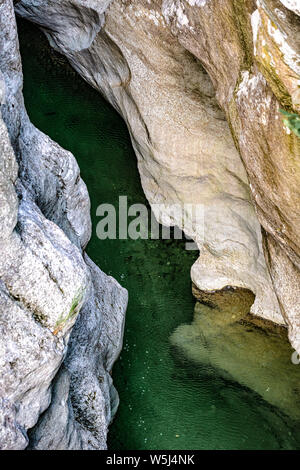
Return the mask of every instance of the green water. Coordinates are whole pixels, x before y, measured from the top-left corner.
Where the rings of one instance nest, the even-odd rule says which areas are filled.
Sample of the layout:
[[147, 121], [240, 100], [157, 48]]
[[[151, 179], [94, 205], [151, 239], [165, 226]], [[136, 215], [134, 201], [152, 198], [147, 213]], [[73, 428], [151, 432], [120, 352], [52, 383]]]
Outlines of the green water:
[[89, 256], [107, 273], [115, 277], [129, 292], [129, 304], [127, 314], [123, 351], [113, 370], [113, 378], [120, 395], [120, 406], [109, 433], [108, 444], [110, 449], [292, 449], [300, 447], [293, 421], [261, 398], [256, 393], [219, 373], [215, 367], [192, 359], [179, 348], [173, 345], [170, 339], [179, 325], [192, 323], [194, 302], [192, 297], [189, 270], [199, 253], [185, 251], [183, 241], [153, 240], [97, 240], [95, 229], [98, 219], [95, 214], [98, 205], [105, 202], [117, 205], [120, 195], [128, 195], [128, 203], [146, 203], [141, 186], [135, 157], [125, 123], [106, 101], [67, 66], [65, 60], [50, 50], [42, 33], [32, 25], [20, 20], [19, 27], [24, 74], [24, 97], [31, 120], [35, 125], [76, 156], [82, 176], [88, 187], [92, 205], [93, 235], [87, 249]]

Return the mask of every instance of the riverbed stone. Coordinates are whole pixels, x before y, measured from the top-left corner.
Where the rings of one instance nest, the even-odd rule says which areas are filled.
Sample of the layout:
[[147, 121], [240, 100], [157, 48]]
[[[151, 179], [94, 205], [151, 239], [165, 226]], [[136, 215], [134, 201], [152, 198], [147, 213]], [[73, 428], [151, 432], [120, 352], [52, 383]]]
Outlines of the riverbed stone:
[[257, 401], [261, 398], [272, 406], [278, 415], [287, 416], [294, 422], [295, 434], [299, 428], [300, 416], [300, 370], [298, 360], [293, 360], [294, 351], [288, 340], [286, 328], [249, 314], [249, 302], [248, 309], [244, 298], [240, 297], [234, 305], [227, 303], [226, 296], [224, 301], [219, 298], [218, 306], [210, 306], [197, 301], [192, 323], [179, 325], [171, 336], [170, 342], [178, 352], [177, 356], [182, 357], [191, 361], [195, 369], [206, 370], [209, 379], [209, 374], [218, 372], [227, 382], [230, 389], [230, 383], [238, 382], [241, 386], [253, 390], [257, 395]]

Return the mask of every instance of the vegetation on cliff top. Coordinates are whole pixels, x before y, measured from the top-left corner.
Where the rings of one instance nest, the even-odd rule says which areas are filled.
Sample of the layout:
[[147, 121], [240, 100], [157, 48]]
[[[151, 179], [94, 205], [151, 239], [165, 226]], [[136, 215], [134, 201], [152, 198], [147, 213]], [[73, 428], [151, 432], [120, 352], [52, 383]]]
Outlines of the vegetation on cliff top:
[[284, 110], [280, 109], [280, 112], [285, 116], [284, 123], [288, 128], [292, 131], [300, 138], [300, 117], [298, 114], [294, 113], [290, 113]]

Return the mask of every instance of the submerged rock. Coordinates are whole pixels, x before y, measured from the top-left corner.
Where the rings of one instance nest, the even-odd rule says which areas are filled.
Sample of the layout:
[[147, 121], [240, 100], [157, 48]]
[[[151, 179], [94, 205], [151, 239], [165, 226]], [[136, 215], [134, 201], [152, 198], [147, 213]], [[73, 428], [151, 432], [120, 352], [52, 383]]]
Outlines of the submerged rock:
[[267, 402], [293, 420], [298, 429], [300, 421], [300, 368], [298, 360], [292, 360], [293, 351], [287, 337], [286, 329], [273, 323], [248, 314], [252, 299], [243, 292], [233, 306], [230, 298], [231, 292], [226, 291], [217, 293], [218, 303], [209, 305], [209, 299], [196, 303], [193, 322], [189, 325], [180, 325], [171, 336], [171, 343], [190, 361], [194, 364], [195, 369], [199, 368], [216, 371], [227, 380], [239, 383], [243, 386], [253, 390]]
[[[123, 322], [127, 301], [127, 293], [117, 282], [106, 276], [88, 260], [84, 256], [82, 250], [88, 242], [91, 228], [89, 199], [86, 187], [80, 177], [77, 163], [73, 155], [60, 147], [31, 124], [25, 111], [22, 94], [22, 73], [14, 11], [12, 1], [6, 0], [0, 4], [0, 180], [1, 220], [0, 303], [0, 449], [24, 449], [28, 443], [27, 430], [34, 427], [43, 411], [43, 421], [52, 409], [52, 383], [67, 353], [68, 359], [79, 346], [89, 350], [89, 362], [80, 354], [69, 378], [70, 388], [78, 380], [80, 368], [85, 370], [85, 376], [93, 377], [94, 385], [102, 397], [93, 429], [87, 431], [83, 421], [75, 439], [64, 439], [65, 448], [88, 448], [90, 440], [83, 437], [88, 431], [93, 437], [93, 447], [105, 448], [107, 425], [115, 408], [116, 394], [111, 383], [110, 371], [121, 347]], [[69, 344], [69, 338], [79, 312], [82, 331], [80, 338], [73, 334]], [[69, 412], [65, 426], [72, 428], [77, 426], [77, 413]], [[71, 411], [74, 404], [67, 400], [68, 392], [63, 388], [60, 397], [60, 402], [64, 396]], [[87, 333], [89, 327], [98, 335], [92, 343]], [[112, 343], [106, 339], [107, 330], [111, 333]], [[54, 439], [51, 428], [48, 435], [50, 441]], [[58, 396], [56, 387], [53, 396], [54, 403]], [[83, 411], [88, 416], [90, 402]], [[97, 298], [102, 289], [101, 301]], [[97, 374], [101, 369], [101, 379]]]

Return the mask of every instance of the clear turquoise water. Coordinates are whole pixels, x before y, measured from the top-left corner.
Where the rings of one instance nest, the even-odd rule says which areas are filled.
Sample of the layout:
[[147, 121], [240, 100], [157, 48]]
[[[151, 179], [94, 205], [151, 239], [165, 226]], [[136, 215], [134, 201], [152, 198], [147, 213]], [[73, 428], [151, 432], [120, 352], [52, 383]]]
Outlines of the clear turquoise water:
[[19, 27], [24, 74], [24, 97], [31, 120], [35, 125], [76, 156], [82, 176], [88, 187], [92, 205], [93, 235], [87, 249], [89, 256], [107, 273], [115, 277], [129, 292], [129, 304], [127, 314], [123, 351], [113, 370], [113, 378], [120, 395], [121, 404], [110, 430], [108, 441], [109, 448], [116, 450], [125, 449], [299, 449], [299, 440], [294, 430], [294, 422], [250, 390], [222, 377], [215, 368], [187, 359], [179, 349], [171, 346], [170, 337], [178, 325], [192, 322], [194, 302], [192, 297], [189, 270], [198, 253], [184, 250], [184, 242], [156, 240], [112, 240], [99, 241], [94, 230], [97, 222], [96, 207], [105, 201], [117, 205], [119, 195], [128, 195], [128, 203], [146, 203], [140, 182], [136, 161], [126, 126], [121, 118], [104, 99], [68, 67], [65, 61], [50, 50], [42, 33], [32, 25], [20, 20]]

